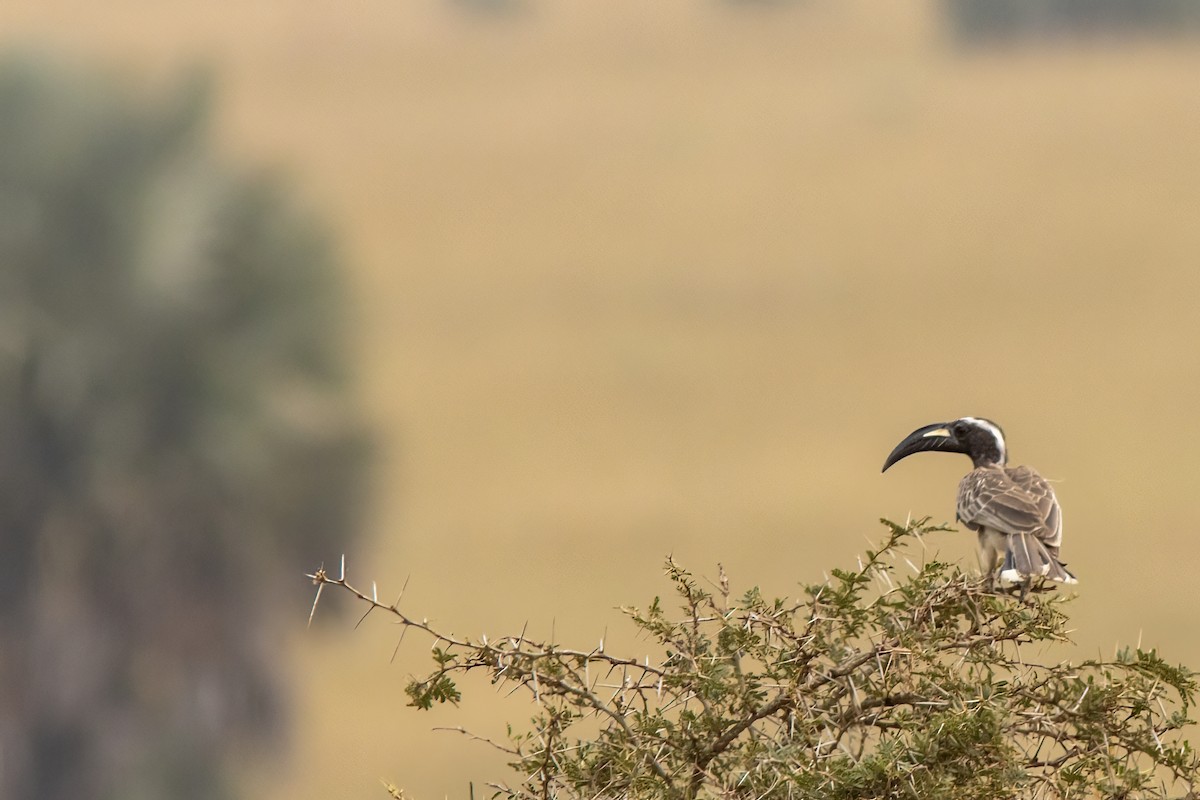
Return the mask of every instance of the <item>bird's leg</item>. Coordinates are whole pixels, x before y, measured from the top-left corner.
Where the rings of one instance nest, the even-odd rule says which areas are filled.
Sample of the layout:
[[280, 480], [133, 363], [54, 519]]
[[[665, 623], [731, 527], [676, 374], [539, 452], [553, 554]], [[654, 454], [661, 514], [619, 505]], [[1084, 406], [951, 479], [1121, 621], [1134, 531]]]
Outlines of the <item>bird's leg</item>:
[[1001, 551], [997, 546], [996, 536], [992, 534], [985, 528], [978, 532], [978, 547], [977, 552], [985, 591], [990, 594], [996, 591], [997, 567], [1000, 560]]
[[983, 575], [983, 579], [984, 591], [988, 594], [993, 594], [996, 590], [996, 574], [994, 571], [984, 568]]

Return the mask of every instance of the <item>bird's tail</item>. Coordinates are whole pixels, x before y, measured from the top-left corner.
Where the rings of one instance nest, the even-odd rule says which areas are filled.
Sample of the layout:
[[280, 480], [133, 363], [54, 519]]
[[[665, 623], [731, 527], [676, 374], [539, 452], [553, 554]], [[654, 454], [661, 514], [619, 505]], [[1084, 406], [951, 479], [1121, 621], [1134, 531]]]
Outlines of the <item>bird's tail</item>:
[[1007, 584], [1017, 584], [1026, 582], [1030, 578], [1040, 577], [1067, 584], [1074, 584], [1078, 582], [1075, 576], [1066, 569], [1064, 564], [1057, 559], [1057, 547], [1050, 549], [1034, 534], [1013, 534], [1008, 537], [1008, 545], [1000, 575], [1001, 582]]

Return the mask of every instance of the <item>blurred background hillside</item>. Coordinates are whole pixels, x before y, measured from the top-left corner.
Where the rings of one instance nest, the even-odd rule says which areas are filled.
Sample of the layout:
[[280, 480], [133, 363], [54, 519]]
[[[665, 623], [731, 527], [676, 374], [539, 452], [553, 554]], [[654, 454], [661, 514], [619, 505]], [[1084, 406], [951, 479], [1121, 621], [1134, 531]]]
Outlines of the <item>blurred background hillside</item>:
[[[1187, 2], [939, 3], [704, 1], [548, 3], [537, 0], [220, 4], [9, 0], [0, 6], [0, 48], [20, 69], [82, 82], [51, 104], [67, 117], [106, 96], [149, 126], [149, 162], [201, 181], [200, 202], [179, 183], [147, 178], [147, 191], [90, 194], [83, 223], [70, 214], [2, 263], [6, 389], [15, 409], [40, 420], [50, 402], [64, 441], [91, 459], [53, 375], [100, 372], [111, 393], [189, 392], [152, 367], [116, 373], [92, 359], [89, 341], [119, 365], [131, 348], [200, 365], [247, 413], [164, 440], [184, 461], [145, 448], [117, 450], [136, 475], [159, 475], [162, 463], [229, 466], [216, 491], [184, 493], [205, 509], [268, 494], [266, 510], [248, 502], [223, 515], [168, 503], [152, 483], [102, 483], [103, 526], [92, 508], [50, 492], [27, 526], [5, 508], [5, 591], [22, 592], [21, 575], [40, 575], [6, 622], [0, 768], [11, 772], [24, 724], [76, 712], [58, 701], [58, 662], [102, 664], [135, 619], [138, 646], [172, 640], [168, 661], [139, 659], [87, 690], [110, 711], [158, 697], [163, 710], [121, 724], [187, 731], [195, 680], [211, 681], [226, 704], [257, 698], [244, 717], [210, 717], [206, 756], [228, 768], [231, 784], [174, 796], [381, 798], [380, 776], [421, 798], [458, 797], [503, 767], [486, 747], [431, 728], [459, 724], [492, 735], [526, 711], [485, 684], [466, 686], [464, 708], [421, 713], [405, 707], [404, 677], [425, 664], [425, 643], [407, 641], [393, 664], [394, 630], [373, 618], [356, 632], [331, 597], [310, 630], [302, 570], [347, 555], [350, 577], [392, 596], [411, 574], [404, 607], [462, 633], [530, 631], [637, 650], [614, 607], [646, 603], [664, 588], [659, 568], [666, 553], [699, 572], [723, 562], [734, 583], [785, 595], [860, 552], [880, 516], [953, 518], [953, 492], [967, 460], [928, 455], [879, 476], [884, 455], [916, 425], [974, 413], [1004, 424], [1013, 458], [1054, 479], [1066, 514], [1065, 557], [1082, 580], [1072, 613], [1080, 656], [1139, 639], [1172, 660], [1200, 664], [1193, 609], [1200, 436], [1200, 58]], [[194, 298], [153, 248], [206, 213], [215, 196], [235, 247]], [[75, 249], [64, 259], [84, 272], [43, 273], [34, 245], [67, 246], [106, 209], [127, 233], [129, 197], [137, 199], [142, 249], [111, 249], [100, 273]], [[141, 584], [116, 571], [80, 595], [75, 551], [111, 547], [136, 522], [129, 552], [158, 554], [144, 569], [175, 563], [165, 582]], [[190, 589], [171, 585], [212, 531], [240, 571]], [[25, 317], [79, 345], [49, 373], [31, 368]], [[0, 154], [9, 183], [35, 160], [58, 164], [63, 139], [44, 132], [45, 149]], [[184, 325], [200, 301], [249, 297], [237, 328], [219, 314], [199, 315], [212, 330]], [[89, 185], [129, 187], [136, 172], [99, 148]], [[127, 733], [91, 759], [156, 762], [139, 737]], [[88, 301], [113, 279], [138, 290], [93, 321]], [[302, 334], [261, 340], [250, 322], [273, 308]], [[949, 534], [928, 546], [974, 566], [970, 536]], [[39, 618], [36, 640], [11, 637], [35, 610], [64, 598], [61, 614]], [[133, 134], [78, 112], [79, 142], [101, 127], [121, 142]], [[125, 411], [101, 441], [147, 435]], [[5, 454], [11, 476], [46, 453], [35, 439], [31, 456]], [[193, 674], [197, 654], [240, 654]], [[105, 339], [109, 318], [133, 320], [124, 338]], [[0, 234], [35, 230], [4, 211]], [[187, 80], [199, 66], [211, 75], [210, 93]], [[179, 349], [148, 347], [169, 329]], [[75, 736], [108, 737], [100, 723]]]

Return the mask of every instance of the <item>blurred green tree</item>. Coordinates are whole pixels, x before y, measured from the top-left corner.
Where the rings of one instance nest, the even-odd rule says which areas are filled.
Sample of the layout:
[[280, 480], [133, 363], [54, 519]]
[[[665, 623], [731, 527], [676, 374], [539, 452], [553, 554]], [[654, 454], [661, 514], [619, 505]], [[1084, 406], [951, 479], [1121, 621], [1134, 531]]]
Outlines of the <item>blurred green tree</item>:
[[300, 563], [344, 544], [358, 526], [368, 448], [365, 428], [350, 398], [341, 337], [343, 308], [330, 241], [270, 177], [229, 168], [206, 146], [207, 81], [188, 81], [164, 100], [151, 100], [113, 82], [20, 58], [0, 62], [0, 537], [0, 798], [216, 798], [233, 796], [221, 759], [250, 742], [270, 743], [282, 730], [285, 694], [278, 667], [276, 614]]

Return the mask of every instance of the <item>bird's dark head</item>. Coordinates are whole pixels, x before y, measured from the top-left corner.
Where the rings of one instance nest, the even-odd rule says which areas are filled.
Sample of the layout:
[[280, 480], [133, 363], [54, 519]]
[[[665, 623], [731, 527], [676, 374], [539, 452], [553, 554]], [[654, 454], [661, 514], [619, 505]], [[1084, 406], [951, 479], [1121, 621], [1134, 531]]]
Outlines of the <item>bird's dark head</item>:
[[883, 472], [900, 460], [915, 453], [926, 451], [936, 451], [967, 454], [976, 467], [991, 464], [1005, 465], [1007, 458], [1006, 445], [1003, 432], [997, 424], [987, 419], [972, 417], [965, 417], [950, 422], [927, 425], [914, 431], [896, 446], [887, 458], [883, 467]]

